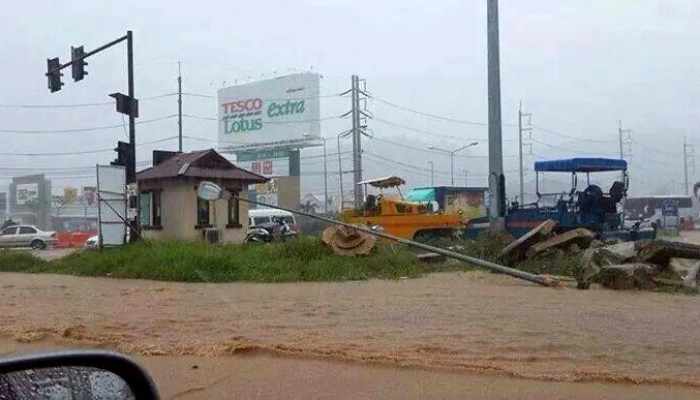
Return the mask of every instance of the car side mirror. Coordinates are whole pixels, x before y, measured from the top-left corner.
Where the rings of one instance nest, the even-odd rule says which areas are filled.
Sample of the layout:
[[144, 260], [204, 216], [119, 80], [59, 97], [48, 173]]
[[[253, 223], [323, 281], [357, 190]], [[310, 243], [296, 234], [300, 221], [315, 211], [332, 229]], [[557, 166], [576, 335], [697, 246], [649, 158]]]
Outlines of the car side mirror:
[[159, 398], [156, 388], [151, 378], [138, 364], [126, 357], [117, 353], [104, 351], [71, 351], [23, 356], [0, 360], [0, 398], [36, 400], [49, 398], [76, 399], [150, 400]]

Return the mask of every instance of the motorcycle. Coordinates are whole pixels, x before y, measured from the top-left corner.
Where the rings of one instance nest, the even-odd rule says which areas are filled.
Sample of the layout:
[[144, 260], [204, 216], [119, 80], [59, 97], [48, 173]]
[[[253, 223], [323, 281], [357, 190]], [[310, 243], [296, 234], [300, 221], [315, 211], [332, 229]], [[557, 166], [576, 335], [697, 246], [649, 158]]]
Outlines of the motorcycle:
[[244, 243], [270, 243], [274, 241], [284, 241], [298, 237], [298, 232], [292, 229], [288, 222], [283, 218], [273, 217], [273, 223], [264, 224], [249, 228]]

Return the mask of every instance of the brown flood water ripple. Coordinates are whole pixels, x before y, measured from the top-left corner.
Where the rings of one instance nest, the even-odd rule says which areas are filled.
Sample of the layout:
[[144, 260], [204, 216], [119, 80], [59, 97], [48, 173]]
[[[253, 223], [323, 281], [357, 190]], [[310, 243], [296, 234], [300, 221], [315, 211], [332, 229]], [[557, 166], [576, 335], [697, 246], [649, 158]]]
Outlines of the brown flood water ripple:
[[289, 357], [305, 357], [501, 375], [553, 381], [647, 383], [700, 387], [700, 340], [700, 297], [653, 293], [541, 288], [485, 272], [434, 274], [415, 280], [326, 283], [267, 284], [192, 284], [28, 274], [0, 273], [0, 334], [21, 342], [38, 342], [47, 339], [69, 344], [111, 348], [131, 354], [216, 356], [265, 354]]

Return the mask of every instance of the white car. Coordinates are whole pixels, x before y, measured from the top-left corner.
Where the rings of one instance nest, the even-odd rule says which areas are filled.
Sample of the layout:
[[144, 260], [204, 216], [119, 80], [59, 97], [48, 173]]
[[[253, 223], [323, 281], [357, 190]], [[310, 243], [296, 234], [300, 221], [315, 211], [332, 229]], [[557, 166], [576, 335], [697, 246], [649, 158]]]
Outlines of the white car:
[[0, 233], [0, 248], [19, 247], [30, 247], [34, 249], [45, 249], [48, 247], [52, 247], [57, 242], [56, 233], [52, 231], [43, 231], [32, 225], [13, 225], [3, 229]]
[[98, 247], [99, 243], [99, 239], [98, 235], [93, 235], [95, 236], [90, 237], [85, 241], [84, 246], [87, 249], [95, 249]]

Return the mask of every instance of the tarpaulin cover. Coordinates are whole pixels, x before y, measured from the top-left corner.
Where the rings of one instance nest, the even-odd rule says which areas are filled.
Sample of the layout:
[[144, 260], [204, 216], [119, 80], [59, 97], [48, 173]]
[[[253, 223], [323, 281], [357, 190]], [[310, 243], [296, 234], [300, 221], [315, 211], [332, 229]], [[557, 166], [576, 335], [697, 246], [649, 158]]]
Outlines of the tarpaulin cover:
[[415, 202], [429, 202], [436, 201], [436, 196], [435, 189], [431, 188], [416, 188], [409, 191], [406, 197], [408, 201]]
[[573, 158], [547, 161], [539, 161], [535, 162], [535, 171], [542, 172], [594, 172], [617, 171], [622, 171], [627, 169], [627, 161], [620, 159], [596, 158]]

